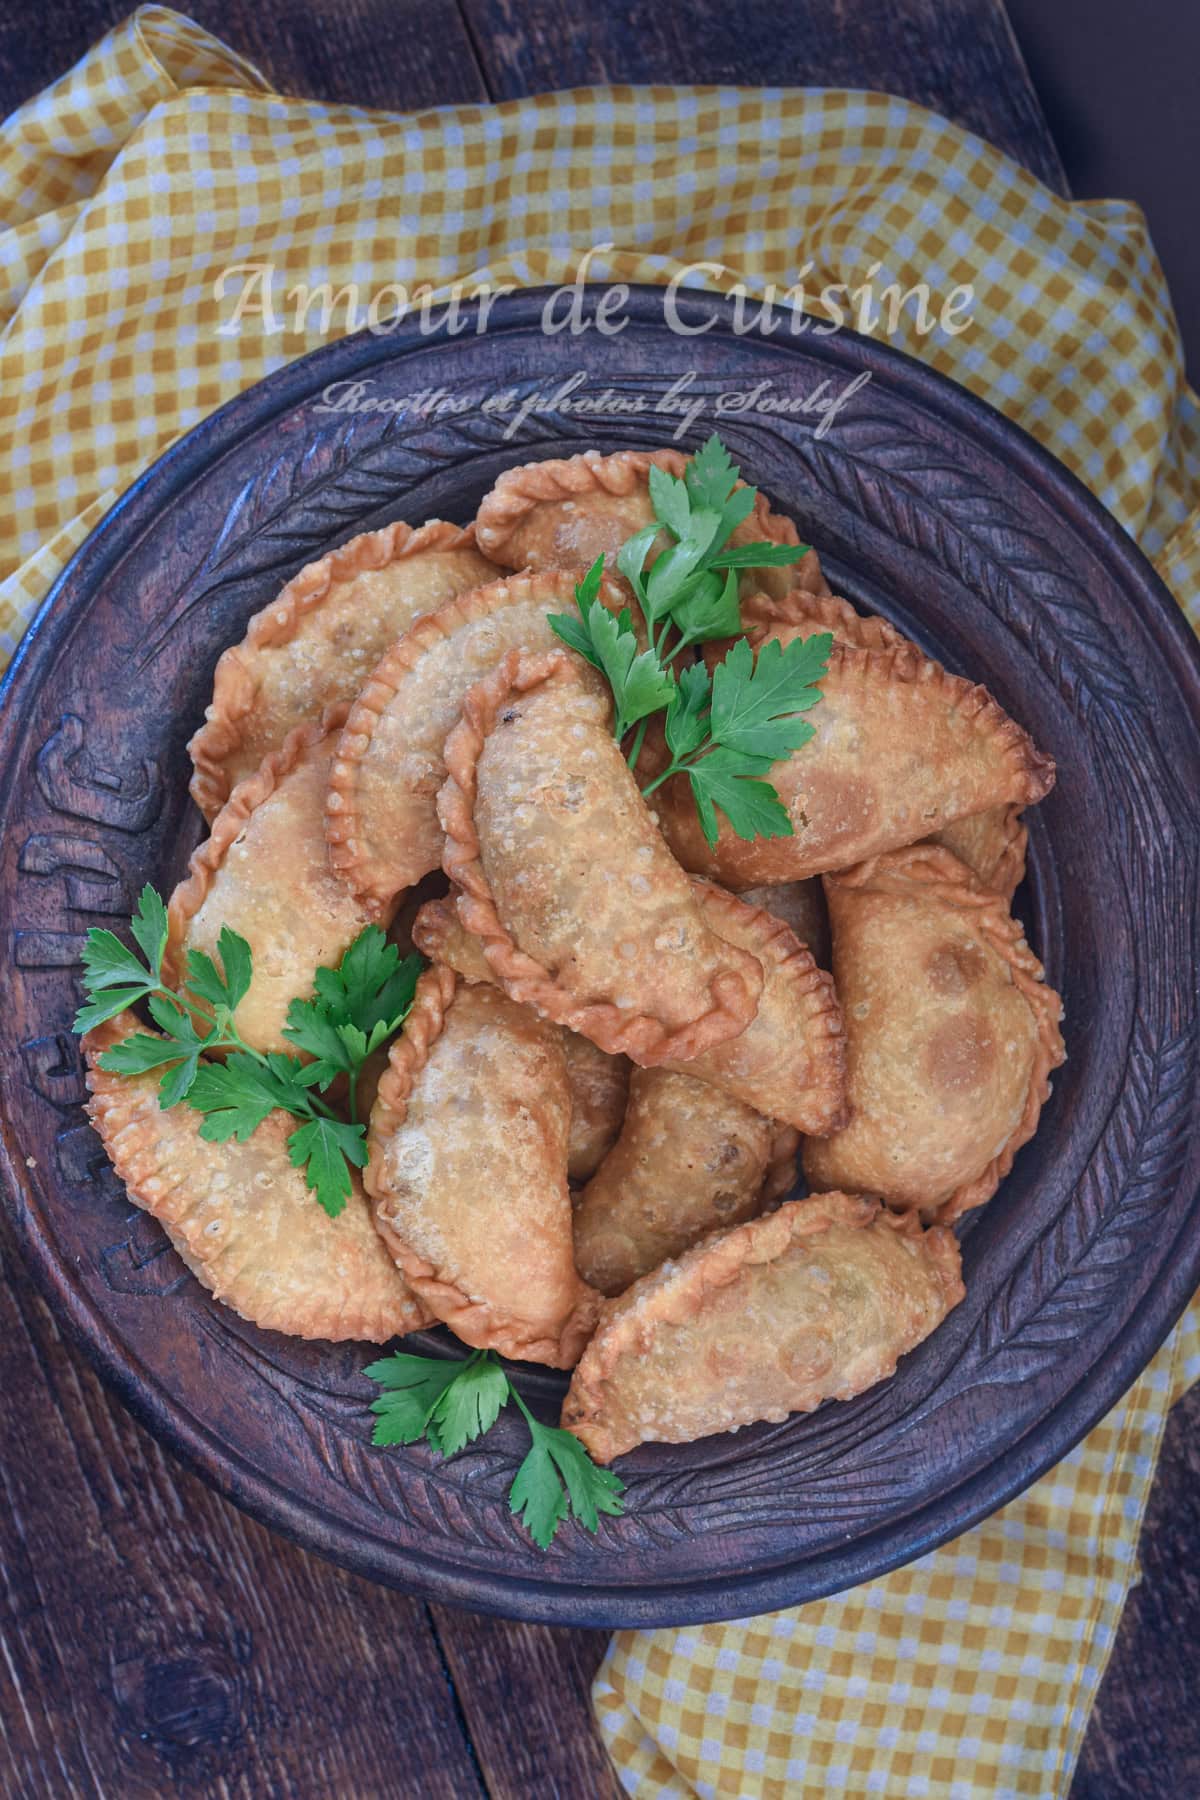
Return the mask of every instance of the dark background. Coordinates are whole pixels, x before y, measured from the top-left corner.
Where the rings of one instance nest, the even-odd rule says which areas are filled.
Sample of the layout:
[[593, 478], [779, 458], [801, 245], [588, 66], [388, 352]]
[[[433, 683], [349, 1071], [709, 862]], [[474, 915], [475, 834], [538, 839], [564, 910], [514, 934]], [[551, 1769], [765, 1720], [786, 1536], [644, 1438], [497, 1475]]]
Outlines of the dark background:
[[[607, 1634], [508, 1624], [413, 1600], [347, 1575], [254, 1524], [184, 1471], [109, 1398], [59, 1333], [16, 1259], [0, 1212], [0, 1795], [7, 1800], [159, 1800], [179, 1792], [205, 1800], [463, 1800], [612, 1800], [617, 1788], [592, 1723], [586, 1690]], [[1200, 256], [1194, 230], [1200, 155], [1200, 7], [1192, 0], [1009, 0], [899, 0], [690, 0], [688, 5], [592, 0], [196, 0], [184, 9], [260, 65], [282, 90], [398, 110], [612, 80], [876, 86], [917, 100], [990, 138], [1063, 194], [1134, 197], [1144, 206], [1174, 293], [1194, 372], [1200, 367]], [[1200, 1387], [1172, 1415], [1140, 1550], [1141, 1568], [1086, 1737], [1070, 1800], [1190, 1800], [1200, 1792]], [[125, 0], [0, 0], [0, 116], [48, 84], [131, 8]]]

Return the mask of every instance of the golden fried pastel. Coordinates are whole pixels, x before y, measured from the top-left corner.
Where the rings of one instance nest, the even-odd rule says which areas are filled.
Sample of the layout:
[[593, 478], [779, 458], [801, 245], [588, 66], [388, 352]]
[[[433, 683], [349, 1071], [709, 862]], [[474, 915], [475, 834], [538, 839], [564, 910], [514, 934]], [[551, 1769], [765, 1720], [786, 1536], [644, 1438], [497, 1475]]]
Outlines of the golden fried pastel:
[[[834, 640], [820, 700], [810, 715], [816, 736], [766, 774], [792, 820], [793, 836], [742, 840], [722, 822], [715, 851], [706, 846], [686, 776], [673, 777], [653, 797], [665, 837], [682, 864], [736, 890], [793, 880], [848, 867], [866, 857], [928, 837], [954, 821], [999, 806], [1033, 804], [1053, 786], [1054, 765], [982, 687], [952, 675], [908, 644], [871, 651]], [[774, 624], [756, 647], [774, 637], [784, 643], [812, 635], [808, 625]]]
[[[649, 470], [653, 465], [682, 478], [689, 458], [670, 446], [650, 451], [589, 452], [569, 458], [521, 465], [504, 471], [480, 505], [474, 525], [480, 547], [494, 562], [511, 569], [569, 569], [581, 574], [602, 554], [616, 581], [615, 557], [625, 540], [655, 520], [649, 492]], [[797, 564], [741, 572], [738, 582], [744, 592], [764, 591], [781, 596], [795, 585], [821, 592], [825, 587], [816, 554], [810, 549]], [[750, 516], [734, 531], [729, 541], [734, 548], [757, 541], [793, 545], [800, 541], [792, 520], [773, 512], [761, 493]], [[663, 546], [670, 540], [660, 533]]]
[[787, 1203], [771, 1214], [712, 1235], [605, 1305], [595, 1334], [577, 1368], [564, 1403], [562, 1421], [602, 1464], [646, 1441], [686, 1442], [758, 1421], [780, 1422], [792, 1413], [814, 1410], [824, 1399], [849, 1399], [894, 1373], [898, 1359], [926, 1338], [963, 1296], [958, 1247], [952, 1232], [939, 1227], [923, 1232], [915, 1216], [900, 1217], [865, 1199], [830, 1193], [813, 1200]]
[[693, 1057], [744, 1030], [755, 1014], [764, 979], [759, 958], [714, 931], [689, 880], [667, 851], [612, 734], [610, 698], [592, 669], [562, 649], [534, 658], [514, 651], [464, 698], [461, 719], [445, 742], [448, 777], [437, 802], [446, 840], [444, 869], [461, 890], [457, 908], [466, 928], [480, 938], [489, 964], [507, 992], [546, 1016], [643, 1065]]
[[884, 855], [825, 880], [832, 926], [834, 973], [846, 1021], [850, 1124], [831, 1138], [805, 1143], [804, 1166], [811, 1187], [869, 1193], [948, 1222], [991, 1197], [1019, 1147], [1032, 1136], [1049, 1089], [1048, 1075], [1065, 1057], [1060, 1028], [1061, 1004], [1000, 895], [986, 888], [943, 846], [920, 845]]
[[289, 1050], [283, 1031], [290, 1001], [310, 996], [317, 966], [333, 966], [372, 917], [328, 866], [323, 829], [323, 811], [329, 768], [337, 737], [336, 728], [325, 732], [320, 723], [298, 727], [252, 776], [240, 782], [212, 824], [210, 836], [191, 856], [188, 875], [175, 888], [168, 905], [169, 935], [164, 967], [172, 986], [184, 980], [189, 949], [215, 955], [221, 926], [230, 926], [249, 942], [253, 957], [253, 982], [235, 1013], [236, 1027], [251, 1047], [262, 1051]]
[[451, 970], [436, 965], [423, 972], [405, 1029], [393, 1044], [371, 1116], [365, 1185], [374, 1202], [376, 1224], [414, 1293], [465, 1342], [521, 1359], [565, 1367], [573, 1365], [594, 1322], [596, 1299], [574, 1271], [567, 1155], [570, 1102], [560, 1033], [494, 987], [461, 983]]
[[776, 1124], [706, 1082], [666, 1069], [635, 1069], [630, 1082], [629, 1102], [620, 1136], [583, 1192], [575, 1213], [575, 1261], [583, 1278], [605, 1295], [617, 1295], [669, 1257], [675, 1257], [711, 1230], [754, 1216], [793, 1183], [799, 1134]]
[[[560, 643], [548, 623], [548, 614], [575, 611], [575, 577], [557, 570], [539, 574], [521, 574], [463, 593], [417, 624], [389, 649], [372, 671], [350, 711], [331, 767], [325, 825], [331, 865], [369, 909], [380, 913], [404, 890], [440, 865], [443, 839], [435, 799], [445, 778], [444, 741], [458, 717], [464, 693], [513, 649], [550, 650]], [[616, 590], [606, 589], [600, 598], [612, 607], [620, 607]]]
[[356, 538], [299, 571], [273, 602], [251, 619], [242, 642], [225, 650], [218, 663], [205, 723], [188, 744], [195, 769], [190, 792], [210, 822], [239, 781], [252, 774], [296, 726], [319, 717], [326, 706], [350, 702], [384, 650], [417, 618], [459, 592], [492, 579], [496, 570], [476, 549], [473, 531], [434, 520], [416, 529], [399, 521]]
[[89, 1115], [131, 1200], [161, 1222], [189, 1268], [215, 1297], [258, 1326], [305, 1338], [383, 1342], [426, 1325], [431, 1317], [400, 1275], [372, 1223], [367, 1202], [356, 1178], [346, 1207], [336, 1219], [328, 1217], [307, 1187], [302, 1172], [292, 1167], [286, 1141], [297, 1121], [273, 1112], [244, 1143], [211, 1144], [200, 1136], [203, 1115], [183, 1104], [162, 1111], [157, 1099], [158, 1072], [129, 1077], [100, 1069], [100, 1054], [144, 1027], [128, 1012], [88, 1033], [84, 1045], [88, 1065]]

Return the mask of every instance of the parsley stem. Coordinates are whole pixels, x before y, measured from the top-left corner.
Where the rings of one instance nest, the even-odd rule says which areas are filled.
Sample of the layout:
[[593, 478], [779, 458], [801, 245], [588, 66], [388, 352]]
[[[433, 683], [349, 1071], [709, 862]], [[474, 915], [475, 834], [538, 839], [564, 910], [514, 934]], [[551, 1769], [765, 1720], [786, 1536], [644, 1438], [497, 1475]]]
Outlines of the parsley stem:
[[643, 747], [650, 717], [643, 718], [638, 727], [631, 747], [626, 756], [626, 761], [631, 769], [635, 769]]

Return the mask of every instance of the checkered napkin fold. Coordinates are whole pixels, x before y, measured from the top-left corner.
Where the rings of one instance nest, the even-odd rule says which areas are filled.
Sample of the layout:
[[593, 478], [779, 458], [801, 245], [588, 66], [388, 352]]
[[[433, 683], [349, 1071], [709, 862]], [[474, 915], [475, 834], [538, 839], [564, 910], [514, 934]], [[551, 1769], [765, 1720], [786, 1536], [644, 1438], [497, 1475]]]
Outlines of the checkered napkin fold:
[[[606, 243], [591, 279], [660, 283], [702, 260], [712, 287], [787, 288], [805, 264], [807, 291], [863, 280], [976, 288], [971, 329], [895, 340], [1004, 410], [1082, 478], [1138, 540], [1200, 628], [1200, 430], [1165, 286], [1138, 209], [1122, 202], [1066, 204], [981, 140], [910, 104], [874, 93], [676, 88], [587, 90], [399, 117], [282, 97], [247, 63], [179, 14], [148, 5], [0, 129], [0, 666], [12, 652], [54, 577], [119, 493], [186, 428], [267, 373], [325, 340], [318, 317], [224, 335], [213, 283], [233, 264], [271, 262], [278, 283], [449, 284], [467, 276], [518, 285], [571, 281], [582, 251]], [[1169, 1404], [1200, 1371], [1200, 1311], [1195, 1306], [1123, 1400], [1070, 1456], [1014, 1503], [954, 1543], [882, 1579], [824, 1602], [741, 1623], [616, 1636], [594, 1689], [598, 1716], [624, 1785], [639, 1796], [1006, 1796], [1062, 1796], [1135, 1567], [1135, 1544]]]

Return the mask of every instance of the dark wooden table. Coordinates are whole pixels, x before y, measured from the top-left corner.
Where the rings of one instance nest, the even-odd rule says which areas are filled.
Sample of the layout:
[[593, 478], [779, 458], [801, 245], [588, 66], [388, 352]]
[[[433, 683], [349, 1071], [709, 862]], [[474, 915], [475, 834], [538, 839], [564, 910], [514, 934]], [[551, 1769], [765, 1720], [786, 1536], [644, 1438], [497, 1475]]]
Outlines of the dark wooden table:
[[[7, 1800], [153, 1800], [165, 1794], [307, 1800], [424, 1800], [424, 1796], [602, 1799], [620, 1792], [591, 1721], [588, 1689], [606, 1634], [515, 1625], [417, 1602], [347, 1575], [265, 1531], [186, 1473], [111, 1399], [63, 1339], [16, 1261], [0, 1216], [0, 1660], [0, 1794]], [[295, 93], [401, 109], [611, 80], [853, 85], [885, 88], [923, 102], [983, 134], [1064, 192], [1062, 166], [998, 0], [791, 0], [693, 0], [689, 7], [636, 5], [634, 0], [366, 0], [194, 0], [189, 11]], [[1181, 1800], [1200, 1793], [1200, 1714], [1192, 1694], [1200, 1655], [1200, 1391], [1174, 1412], [1141, 1550], [1144, 1578], [1131, 1597], [1072, 1790], [1072, 1800]], [[44, 0], [33, 20], [22, 0], [0, 0], [0, 114], [55, 78], [127, 10], [127, 0]]]

